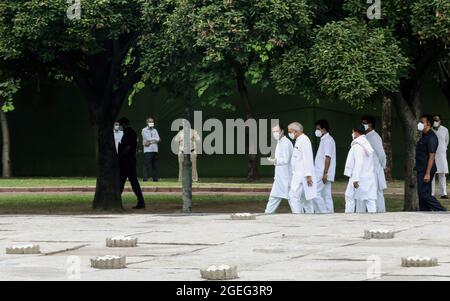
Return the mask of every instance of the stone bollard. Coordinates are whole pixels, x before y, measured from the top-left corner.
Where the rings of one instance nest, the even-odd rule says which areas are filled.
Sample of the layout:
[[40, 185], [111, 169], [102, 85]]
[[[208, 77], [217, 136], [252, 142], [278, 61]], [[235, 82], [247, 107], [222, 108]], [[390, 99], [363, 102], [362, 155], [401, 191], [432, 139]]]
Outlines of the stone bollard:
[[416, 256], [413, 256], [409, 257], [405, 257], [401, 258], [401, 266], [404, 267], [428, 267], [437, 266], [438, 264], [438, 260], [437, 258], [423, 257]]
[[379, 230], [365, 230], [364, 233], [364, 238], [367, 239], [390, 239], [394, 238], [394, 232], [389, 230], [383, 230], [377, 229]]
[[6, 248], [6, 254], [38, 254], [40, 253], [40, 249], [39, 245], [35, 244], [31, 244], [27, 245], [23, 245], [19, 246], [14, 245], [10, 247]]
[[126, 268], [126, 257], [124, 256], [108, 255], [104, 256], [102, 256], [96, 257], [91, 259], [91, 266], [92, 268], [103, 269], [119, 269]]
[[232, 214], [231, 217], [232, 220], [255, 220], [257, 216], [250, 213], [234, 213], [236, 214]]
[[237, 266], [221, 265], [217, 266], [214, 265], [210, 266], [206, 269], [200, 270], [201, 277], [204, 279], [211, 280], [229, 280], [238, 278]]
[[109, 247], [137, 247], [137, 245], [138, 239], [133, 237], [117, 236], [118, 237], [107, 238], [106, 241], [106, 246]]

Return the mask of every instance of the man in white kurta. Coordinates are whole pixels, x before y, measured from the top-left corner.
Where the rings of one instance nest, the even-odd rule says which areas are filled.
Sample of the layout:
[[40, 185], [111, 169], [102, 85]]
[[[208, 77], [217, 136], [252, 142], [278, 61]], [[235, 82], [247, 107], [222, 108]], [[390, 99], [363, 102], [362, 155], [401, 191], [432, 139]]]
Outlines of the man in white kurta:
[[315, 213], [334, 213], [334, 207], [332, 195], [332, 183], [334, 182], [336, 165], [336, 144], [329, 132], [329, 123], [325, 120], [318, 120], [315, 125], [316, 127], [315, 136], [320, 139], [319, 147], [315, 159], [315, 180], [317, 188], [317, 196], [313, 201], [314, 209]]
[[289, 196], [289, 203], [294, 214], [295, 213], [314, 213], [314, 209], [312, 200], [317, 196], [316, 191], [316, 185], [314, 182], [314, 161], [312, 147], [310, 139], [303, 133], [303, 127], [299, 122], [294, 122], [289, 125], [288, 129], [290, 138], [295, 141], [293, 152], [291, 159], [292, 175]]
[[367, 116], [362, 119], [363, 125], [366, 130], [366, 138], [370, 143], [375, 152], [374, 155], [374, 169], [375, 175], [377, 182], [377, 212], [382, 213], [386, 212], [384, 193], [384, 190], [387, 189], [387, 184], [384, 171], [386, 167], [386, 154], [384, 149], [383, 142], [381, 137], [375, 130], [375, 118], [371, 116]]
[[435, 177], [433, 178], [432, 189], [432, 195], [435, 196], [435, 181], [438, 177], [439, 185], [439, 192], [442, 199], [448, 199], [447, 191], [446, 176], [449, 172], [448, 164], [447, 159], [447, 150], [449, 143], [449, 133], [448, 129], [441, 124], [441, 119], [439, 114], [434, 116], [433, 130], [438, 138], [438, 147], [435, 159], [437, 170]]
[[292, 175], [290, 162], [293, 149], [293, 144], [288, 138], [284, 136], [284, 131], [279, 126], [275, 126], [272, 130], [273, 137], [277, 142], [274, 158], [269, 159], [275, 166], [275, 172], [274, 181], [265, 212], [267, 214], [275, 213], [279, 205], [283, 199], [289, 199], [289, 187]]
[[[358, 125], [354, 130], [352, 135], [354, 139], [351, 144], [351, 148], [348, 155], [345, 167], [344, 175], [348, 176], [349, 180], [345, 194], [345, 213], [354, 213], [355, 211], [359, 213], [367, 212], [372, 213], [376, 213], [377, 209], [376, 205], [377, 195], [377, 183], [374, 174], [374, 151], [364, 134], [365, 130], [362, 125]], [[359, 203], [359, 207], [355, 205]]]

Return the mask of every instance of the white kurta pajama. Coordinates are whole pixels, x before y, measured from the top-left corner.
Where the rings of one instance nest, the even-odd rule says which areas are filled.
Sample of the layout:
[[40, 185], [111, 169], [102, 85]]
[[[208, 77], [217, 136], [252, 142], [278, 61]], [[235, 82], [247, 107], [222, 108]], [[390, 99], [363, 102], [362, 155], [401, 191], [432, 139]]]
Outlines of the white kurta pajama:
[[[289, 196], [289, 203], [294, 214], [295, 213], [314, 213], [314, 209], [312, 200], [317, 196], [316, 191], [316, 184], [314, 180], [314, 161], [312, 147], [310, 140], [305, 134], [301, 134], [296, 140], [291, 160], [292, 174]], [[312, 179], [313, 185], [309, 187], [306, 180], [309, 175]]]
[[291, 180], [292, 174], [291, 167], [290, 163], [293, 150], [293, 146], [291, 141], [285, 137], [281, 137], [276, 146], [275, 151], [275, 163], [275, 172], [274, 181], [271, 192], [269, 197], [269, 201], [266, 207], [265, 213], [270, 214], [275, 213], [282, 199], [289, 199], [289, 187]]
[[437, 130], [433, 129], [438, 138], [438, 148], [436, 152], [436, 159], [435, 159], [437, 170], [435, 177], [433, 179], [432, 190], [432, 194], [435, 195], [435, 180], [437, 176], [439, 179], [439, 188], [440, 196], [447, 195], [446, 176], [449, 172], [448, 164], [447, 159], [447, 150], [449, 143], [449, 132], [447, 128], [441, 125]]
[[387, 184], [384, 170], [386, 167], [386, 156], [384, 148], [382, 139], [378, 133], [374, 130], [373, 130], [366, 134], [366, 138], [370, 143], [375, 152], [374, 155], [374, 170], [377, 182], [377, 212], [382, 213], [386, 212], [385, 202], [384, 195], [384, 190], [387, 189]]
[[[363, 212], [375, 213], [377, 209], [376, 207], [377, 193], [377, 182], [374, 176], [374, 151], [364, 134], [352, 141], [345, 166], [345, 170], [344, 175], [348, 176], [349, 180], [345, 194], [345, 212], [348, 213], [358, 212], [362, 213]], [[354, 188], [353, 183], [357, 181], [359, 184], [359, 188]]]
[[[313, 200], [314, 212], [317, 213], [334, 213], [334, 207], [332, 195], [332, 183], [334, 182], [336, 165], [336, 145], [334, 140], [329, 133], [325, 133], [321, 138], [318, 150], [316, 156], [314, 166], [315, 164], [315, 179], [317, 190], [317, 197]], [[325, 165], [325, 161], [326, 157], [330, 157], [331, 160], [327, 175], [328, 182], [325, 184], [322, 179]]]

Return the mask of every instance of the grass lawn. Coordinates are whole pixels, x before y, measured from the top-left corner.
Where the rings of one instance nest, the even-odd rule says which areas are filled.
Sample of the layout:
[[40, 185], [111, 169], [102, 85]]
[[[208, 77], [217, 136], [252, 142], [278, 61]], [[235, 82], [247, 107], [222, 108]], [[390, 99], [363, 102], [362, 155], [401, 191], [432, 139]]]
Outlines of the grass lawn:
[[[95, 178], [72, 178], [56, 177], [54, 178], [22, 178], [0, 179], [0, 187], [52, 187], [75, 186], [81, 187], [90, 186], [95, 186]], [[271, 187], [273, 180], [272, 178], [264, 178], [250, 183], [246, 178], [205, 178], [196, 183], [193, 183], [193, 187]], [[165, 178], [157, 182], [147, 181], [149, 182], [144, 182], [140, 181], [140, 184], [145, 187], [152, 187], [156, 186], [161, 187], [181, 187], [181, 185], [176, 178]], [[344, 189], [348, 182], [344, 179], [338, 179], [334, 185], [334, 187]], [[403, 181], [393, 181], [389, 183], [389, 188], [403, 188]]]
[[[0, 195], [0, 214], [80, 214], [105, 213], [100, 211], [94, 211], [91, 207], [92, 195], [57, 195]], [[194, 195], [193, 200], [193, 210], [197, 213], [218, 213], [251, 212], [260, 213], [264, 212], [265, 207], [267, 200], [267, 196], [255, 195]], [[147, 209], [144, 211], [134, 211], [130, 208], [135, 204], [135, 197], [131, 194], [125, 194], [124, 199], [125, 213], [180, 213], [181, 209], [181, 200], [179, 195], [146, 195]], [[386, 198], [388, 211], [401, 211], [403, 207], [403, 200], [396, 198]], [[336, 212], [343, 212], [344, 206], [344, 199], [341, 197], [334, 197]], [[290, 210], [287, 201], [283, 201], [278, 212], [287, 214]], [[450, 209], [450, 202], [447, 201], [442, 203]]]

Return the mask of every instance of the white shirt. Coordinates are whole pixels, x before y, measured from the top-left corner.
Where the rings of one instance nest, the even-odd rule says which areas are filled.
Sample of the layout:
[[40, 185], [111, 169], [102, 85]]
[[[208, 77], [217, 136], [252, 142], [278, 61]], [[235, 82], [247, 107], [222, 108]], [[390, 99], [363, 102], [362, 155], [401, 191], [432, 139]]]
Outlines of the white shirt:
[[118, 152], [118, 145], [121, 141], [123, 136], [123, 131], [121, 130], [113, 130], [115, 142], [116, 152]]
[[[345, 170], [344, 174], [350, 178], [345, 194], [347, 196], [359, 200], [366, 200], [370, 199], [375, 200], [377, 199], [377, 185], [374, 168], [374, 151], [371, 145], [365, 137], [365, 135], [361, 135], [352, 142], [345, 166]], [[359, 182], [359, 188], [355, 189], [353, 186], [353, 182]]]
[[336, 143], [332, 137], [329, 133], [325, 133], [321, 138], [319, 146], [315, 159], [315, 172], [316, 176], [322, 178], [325, 166], [325, 160], [326, 156], [331, 158], [330, 164], [327, 175], [329, 181], [333, 182], [335, 177], [336, 161]]
[[275, 172], [274, 181], [270, 195], [276, 197], [288, 199], [289, 195], [289, 187], [292, 175], [291, 170], [291, 165], [290, 165], [293, 148], [292, 142], [287, 138], [283, 136], [278, 142], [275, 151]]
[[317, 196], [316, 185], [315, 181], [313, 181], [313, 185], [311, 187], [307, 185], [307, 177], [311, 176], [314, 180], [314, 160], [311, 142], [309, 138], [305, 134], [301, 134], [296, 140], [291, 159], [292, 177], [290, 190], [297, 191], [302, 184], [306, 200], [311, 200]]
[[436, 159], [437, 173], [447, 173], [449, 172], [447, 159], [447, 150], [449, 143], [449, 132], [447, 128], [441, 125], [437, 130], [432, 129], [434, 131], [438, 138], [438, 148], [436, 152]]
[[383, 190], [387, 188], [387, 184], [384, 171], [386, 167], [386, 163], [387, 161], [382, 139], [380, 135], [374, 130], [373, 130], [366, 134], [366, 138], [370, 143], [374, 151], [374, 171], [377, 178], [379, 189]]
[[[158, 132], [155, 128], [149, 128], [148, 126], [142, 129], [143, 147], [144, 145], [144, 153], [157, 152], [158, 152], [158, 143], [160, 142], [160, 138]], [[145, 141], [149, 141], [152, 142], [149, 146], [145, 146]]]

